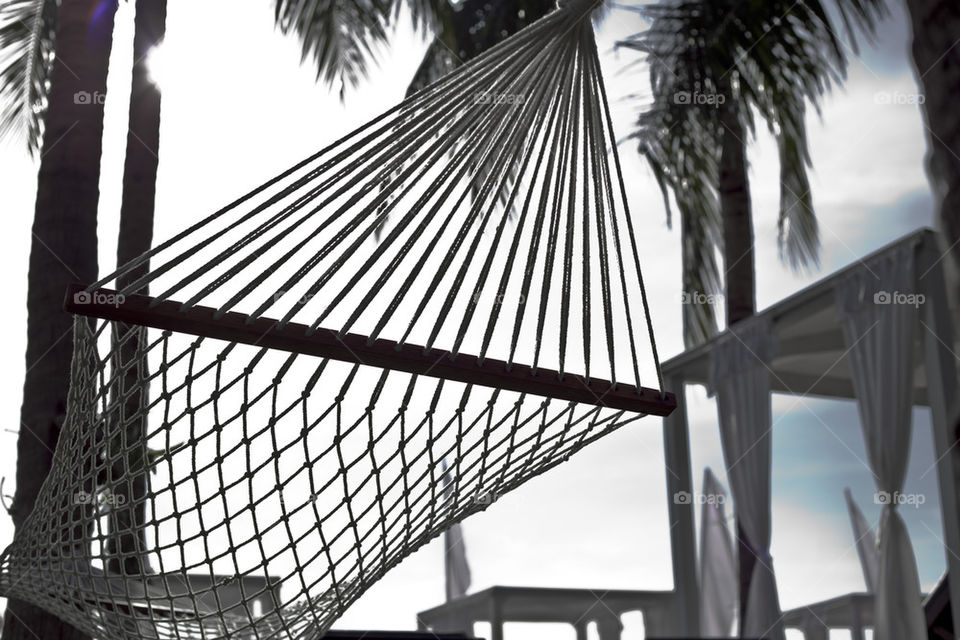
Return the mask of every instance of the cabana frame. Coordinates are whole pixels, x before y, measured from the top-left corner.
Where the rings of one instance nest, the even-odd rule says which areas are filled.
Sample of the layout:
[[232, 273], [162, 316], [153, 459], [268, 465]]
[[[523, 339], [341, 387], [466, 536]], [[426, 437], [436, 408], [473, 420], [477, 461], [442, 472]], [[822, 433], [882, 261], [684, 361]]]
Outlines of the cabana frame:
[[[960, 463], [960, 449], [954, 427], [958, 416], [957, 342], [954, 334], [959, 310], [949, 307], [943, 264], [948, 258], [932, 229], [921, 229], [896, 241], [775, 304], [757, 315], [766, 316], [779, 345], [778, 355], [771, 364], [771, 391], [784, 394], [856, 400], [840, 322], [836, 318], [835, 287], [857, 267], [910, 244], [917, 243], [917, 291], [926, 297], [917, 309], [919, 328], [915, 348], [914, 405], [930, 407], [943, 529], [943, 544], [951, 592], [960, 593]], [[684, 491], [692, 494], [689, 424], [683, 397], [686, 385], [709, 385], [710, 353], [726, 337], [726, 332], [663, 363], [664, 387], [678, 396], [678, 409], [664, 419], [664, 437], [677, 627], [677, 633], [696, 633], [697, 626], [687, 621], [698, 620], [697, 553], [693, 504], [678, 504], [669, 497]], [[960, 620], [960, 598], [951, 599], [953, 620]]]

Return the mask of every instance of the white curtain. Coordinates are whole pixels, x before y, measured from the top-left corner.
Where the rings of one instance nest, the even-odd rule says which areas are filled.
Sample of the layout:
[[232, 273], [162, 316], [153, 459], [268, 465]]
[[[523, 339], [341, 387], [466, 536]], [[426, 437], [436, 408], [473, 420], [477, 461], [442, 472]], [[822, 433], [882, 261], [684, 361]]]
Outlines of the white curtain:
[[903, 487], [910, 449], [913, 384], [913, 349], [918, 319], [915, 270], [915, 247], [908, 246], [860, 268], [837, 286], [837, 306], [847, 348], [869, 464], [874, 477], [879, 499], [884, 503], [878, 532], [880, 559], [875, 606], [875, 640], [921, 640], [927, 637], [922, 609], [916, 562], [906, 527], [897, 507]]
[[736, 613], [737, 595], [739, 584], [736, 562], [725, 514], [726, 492], [708, 466], [704, 471], [702, 490], [703, 499], [700, 538], [700, 613], [701, 637], [726, 638], [730, 637]]
[[863, 573], [867, 592], [874, 592], [876, 588], [879, 566], [879, 553], [874, 532], [861, 511], [854, 501], [850, 489], [845, 487], [844, 494], [848, 507], [855, 544]]
[[[471, 584], [471, 574], [467, 559], [462, 527], [460, 523], [456, 523], [444, 533], [445, 561], [445, 592], [447, 602], [465, 596]], [[453, 498], [452, 491], [452, 480], [447, 470], [447, 465], [444, 459], [442, 463], [445, 501], [449, 501]]]
[[769, 363], [773, 356], [775, 347], [768, 320], [762, 317], [756, 317], [740, 323], [714, 349], [711, 356], [711, 389], [717, 398], [721, 440], [725, 464], [737, 515], [747, 539], [757, 556], [747, 597], [746, 616], [740, 636], [781, 640], [785, 638], [772, 560], [769, 552], [771, 539], [771, 408]]
[[447, 601], [465, 596], [471, 583], [471, 576], [466, 554], [461, 525], [457, 523], [445, 532], [444, 542], [445, 546], [446, 592]]

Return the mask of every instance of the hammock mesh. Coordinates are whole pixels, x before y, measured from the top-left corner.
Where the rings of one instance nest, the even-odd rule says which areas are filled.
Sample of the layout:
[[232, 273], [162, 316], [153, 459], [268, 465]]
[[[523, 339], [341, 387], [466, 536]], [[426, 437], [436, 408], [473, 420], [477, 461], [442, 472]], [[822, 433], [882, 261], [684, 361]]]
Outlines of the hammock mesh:
[[640, 227], [630, 218], [587, 3], [567, 5], [232, 204], [197, 223], [102, 281], [70, 292], [75, 349], [67, 416], [48, 479], [29, 519], [0, 558], [0, 593], [37, 604], [97, 638], [319, 638], [352, 602], [401, 560], [447, 529], [591, 442], [649, 413], [667, 414], [675, 400], [663, 393], [637, 253]]

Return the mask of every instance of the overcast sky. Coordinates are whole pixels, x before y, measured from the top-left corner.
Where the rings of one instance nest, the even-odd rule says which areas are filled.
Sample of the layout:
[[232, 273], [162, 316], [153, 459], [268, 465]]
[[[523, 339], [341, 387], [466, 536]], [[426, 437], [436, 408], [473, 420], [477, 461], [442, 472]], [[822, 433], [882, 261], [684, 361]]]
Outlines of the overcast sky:
[[[427, 44], [401, 22], [368, 81], [339, 103], [337, 90], [316, 84], [314, 70], [300, 64], [298, 43], [274, 30], [269, 0], [169, 0], [168, 36], [155, 73], [164, 93], [157, 203], [157, 239], [163, 239], [310, 154], [400, 100]], [[764, 134], [749, 148], [756, 227], [759, 306], [763, 308], [914, 229], [932, 225], [931, 201], [922, 167], [925, 142], [918, 107], [888, 96], [915, 94], [904, 16], [898, 12], [882, 28], [879, 43], [852, 61], [848, 83], [825, 102], [821, 122], [811, 110], [809, 122], [813, 162], [813, 196], [824, 239], [820, 272], [794, 275], [778, 261], [776, 242], [779, 187], [776, 147]], [[493, 585], [666, 589], [672, 585], [660, 421], [648, 417], [592, 446], [567, 463], [523, 487], [463, 525], [475, 591]], [[779, 397], [774, 398], [773, 549], [782, 606], [788, 608], [864, 588], [842, 495], [848, 485], [872, 524], [880, 516], [853, 403]], [[5, 142], [0, 151], [5, 232], [0, 237], [6, 272], [3, 316], [5, 367], [0, 409], [7, 418], [0, 442], [4, 494], [12, 495], [25, 337], [26, 274], [37, 167], [20, 145]], [[664, 360], [682, 351], [680, 324], [680, 260], [678, 232], [668, 230], [656, 185], [632, 147], [622, 147], [632, 213], [644, 220], [643, 257], [660, 351]], [[376, 585], [342, 618], [339, 628], [413, 628], [415, 612], [441, 603], [443, 596], [442, 546], [438, 540], [412, 557]], [[101, 274], [114, 267], [132, 43], [132, 3], [120, 3], [109, 84], [100, 209]], [[920, 509], [902, 509], [917, 556], [923, 588], [929, 589], [945, 569], [928, 412], [916, 409], [913, 448], [905, 491], [931, 497]], [[598, 35], [618, 136], [627, 135], [640, 104], [626, 96], [645, 92], [646, 77], [629, 52], [614, 53], [613, 42], [644, 27], [634, 13], [614, 8]], [[688, 390], [695, 488], [700, 489], [704, 465], [712, 466], [725, 486], [714, 404], [698, 386]], [[542, 636], [508, 629], [508, 637], [574, 638], [572, 630], [553, 630]], [[13, 535], [8, 517], [0, 517], [0, 543]], [[633, 617], [624, 638], [640, 637]]]

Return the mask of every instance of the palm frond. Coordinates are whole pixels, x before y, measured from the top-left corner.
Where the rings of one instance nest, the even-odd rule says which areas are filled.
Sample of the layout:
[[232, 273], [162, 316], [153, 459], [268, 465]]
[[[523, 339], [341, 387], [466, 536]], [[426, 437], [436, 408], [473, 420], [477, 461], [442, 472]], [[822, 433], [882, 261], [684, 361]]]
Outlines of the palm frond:
[[[737, 58], [737, 72], [743, 100], [759, 111], [778, 143], [781, 191], [778, 221], [778, 243], [781, 260], [795, 271], [819, 266], [820, 239], [807, 172], [812, 163], [808, 149], [805, 118], [808, 101], [820, 114], [820, 102], [823, 96], [844, 79], [848, 62], [841, 42], [823, 4], [818, 0], [771, 0], [763, 6], [771, 13], [757, 12], [752, 30], [761, 30], [765, 37], [754, 41], [752, 49]], [[870, 33], [883, 3], [838, 0], [836, 4], [848, 17]]]
[[[717, 311], [723, 307], [720, 303], [723, 286], [721, 264], [717, 257], [717, 248], [722, 245], [721, 219], [718, 194], [709, 180], [691, 177], [683, 180], [676, 191], [680, 196], [677, 200], [681, 226], [683, 289], [687, 302], [684, 306], [684, 346], [691, 347], [714, 336], [718, 332]], [[710, 175], [709, 169], [705, 175]]]
[[[503, 0], [497, 3], [486, 0], [467, 0], [455, 5], [437, 0], [409, 0], [414, 23], [429, 13], [433, 16], [436, 33], [407, 89], [407, 97], [435, 82], [451, 71], [512, 35], [556, 8], [554, 0]], [[489, 176], [499, 171], [489, 163], [471, 167], [472, 181], [470, 185], [471, 195], [475, 198]], [[518, 166], [508, 167], [503, 188], [498, 195], [499, 204], [506, 209], [509, 199], [509, 195], [516, 183]], [[384, 215], [375, 230], [375, 237], [379, 239], [390, 219]], [[505, 213], [511, 217], [516, 213], [512, 207]], [[457, 151], [452, 148], [451, 155]]]
[[[444, 1], [446, 8], [433, 10], [435, 37], [423, 58], [407, 91], [409, 95], [437, 80], [458, 66], [465, 63], [555, 9], [554, 0], [504, 0], [492, 3], [488, 0], [466, 0], [454, 6]], [[425, 15], [428, 8], [422, 5], [434, 3], [438, 0], [408, 0], [416, 24], [416, 16]]]
[[889, 16], [889, 7], [886, 0], [836, 0], [836, 5], [843, 21], [847, 38], [854, 52], [858, 53], [857, 33], [864, 34], [868, 40], [873, 40], [879, 22]]
[[29, 152], [34, 155], [38, 152], [42, 143], [43, 120], [47, 107], [51, 73], [53, 66], [58, 0], [11, 0], [0, 7], [0, 139], [10, 135], [18, 135], [24, 137]]
[[[700, 104], [693, 100], [694, 94], [717, 94], [716, 77], [706, 66], [711, 60], [703, 50], [709, 30], [721, 19], [712, 14], [711, 6], [697, 1], [648, 5], [643, 12], [650, 21], [650, 29], [617, 44], [643, 53], [648, 64], [653, 103], [638, 116], [636, 129], [630, 137], [638, 142], [638, 150], [652, 171], [664, 200], [668, 225], [673, 219], [671, 201], [675, 202], [679, 217], [682, 250], [683, 334], [685, 346], [692, 347], [712, 337], [718, 330], [717, 314], [722, 290], [722, 277], [716, 249], [722, 244], [721, 221], [717, 189], [720, 148], [720, 115], [715, 104]], [[687, 37], [678, 37], [678, 30], [683, 30]]]
[[689, 349], [708, 340], [719, 332], [717, 317], [720, 306], [722, 283], [720, 276], [720, 264], [717, 258], [715, 239], [711, 238], [713, 233], [704, 217], [693, 211], [680, 211], [681, 225], [683, 302], [682, 314], [684, 347]]
[[[807, 171], [811, 164], [807, 142], [805, 119], [807, 101], [819, 112], [821, 98], [844, 79], [848, 62], [843, 39], [833, 24], [823, 0], [663, 0], [639, 9], [651, 27], [617, 44], [641, 52], [649, 63], [654, 107], [639, 119], [636, 137], [649, 140], [645, 122], [657, 121], [676, 127], [682, 141], [654, 156], [641, 145], [641, 154], [647, 158], [669, 207], [669, 191], [680, 201], [679, 193], [691, 180], [690, 171], [702, 171], [686, 156], [715, 152], [708, 143], [694, 145], [687, 137], [709, 136], [718, 125], [718, 109], [704, 109], [693, 100], [684, 107], [689, 117], [699, 120], [698, 125], [678, 125], [683, 113], [671, 116], [673, 125], [655, 112], [675, 112], [676, 96], [717, 95], [726, 100], [735, 100], [746, 131], [754, 134], [754, 113], [759, 114], [777, 140], [780, 155], [781, 191], [779, 219], [780, 258], [794, 270], [819, 265], [819, 231], [813, 208]], [[855, 49], [858, 32], [871, 36], [887, 10], [885, 0], [833, 0], [846, 30], [846, 39]], [[700, 201], [689, 209], [695, 212], [706, 206]]]
[[[684, 305], [682, 309], [685, 346], [691, 347], [715, 335], [718, 329], [717, 307], [722, 289], [721, 271], [716, 251], [722, 240], [719, 201], [716, 189], [718, 171], [719, 141], [717, 129], [709, 124], [710, 120], [697, 114], [697, 109], [678, 101], [661, 101], [639, 115], [637, 128], [630, 138], [638, 141], [638, 151], [647, 162], [659, 186], [667, 213], [668, 225], [672, 222], [672, 199], [678, 209], [681, 233]], [[664, 91], [672, 91], [673, 85], [663, 77]]]
[[433, 33], [438, 29], [444, 20], [444, 16], [453, 9], [448, 0], [393, 0], [392, 16], [399, 16], [402, 7], [406, 6], [410, 13], [410, 17], [414, 27], [418, 31], [428, 34]]
[[283, 34], [295, 33], [300, 40], [302, 51], [302, 62], [312, 58], [317, 68], [317, 77], [333, 87], [339, 85], [340, 95], [343, 100], [347, 88], [355, 88], [366, 76], [371, 62], [376, 57], [377, 49], [387, 42], [387, 27], [390, 18], [391, 0], [275, 0], [275, 21]]
[[556, 8], [555, 0], [502, 0], [498, 3], [487, 0], [464, 0], [454, 7], [448, 27], [452, 33], [442, 34], [444, 41], [451, 45], [454, 53], [464, 61], [470, 60], [530, 24], [551, 12]]
[[820, 244], [819, 227], [813, 208], [811, 191], [807, 173], [809, 158], [805, 157], [806, 141], [781, 132], [777, 137], [779, 153], [781, 191], [778, 224], [778, 242], [781, 261], [787, 264], [796, 272], [810, 266], [819, 267], [820, 262], [819, 257]]

